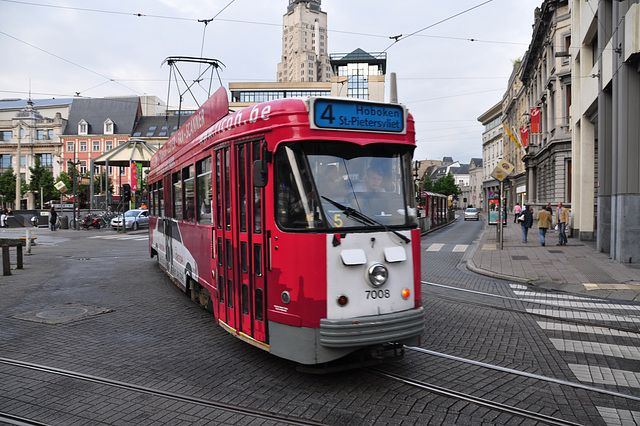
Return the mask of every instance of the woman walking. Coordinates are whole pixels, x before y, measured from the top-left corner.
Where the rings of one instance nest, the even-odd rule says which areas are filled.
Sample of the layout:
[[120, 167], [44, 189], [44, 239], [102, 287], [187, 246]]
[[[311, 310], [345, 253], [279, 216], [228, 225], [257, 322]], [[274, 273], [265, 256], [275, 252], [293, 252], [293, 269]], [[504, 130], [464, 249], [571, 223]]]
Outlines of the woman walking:
[[527, 243], [527, 239], [529, 228], [533, 227], [533, 215], [532, 208], [528, 206], [524, 206], [526, 207], [522, 210], [522, 215], [524, 215], [524, 219], [521, 223], [522, 230], [523, 236], [523, 243]]

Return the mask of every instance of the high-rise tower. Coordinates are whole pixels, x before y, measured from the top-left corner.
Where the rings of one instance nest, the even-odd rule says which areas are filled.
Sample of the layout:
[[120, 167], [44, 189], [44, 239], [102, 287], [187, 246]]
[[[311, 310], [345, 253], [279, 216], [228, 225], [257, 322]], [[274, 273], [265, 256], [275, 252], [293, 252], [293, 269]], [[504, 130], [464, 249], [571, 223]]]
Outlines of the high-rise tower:
[[287, 12], [283, 17], [282, 60], [277, 67], [277, 82], [331, 82], [331, 67], [328, 52], [327, 21], [327, 14], [321, 11], [321, 0], [289, 0]]

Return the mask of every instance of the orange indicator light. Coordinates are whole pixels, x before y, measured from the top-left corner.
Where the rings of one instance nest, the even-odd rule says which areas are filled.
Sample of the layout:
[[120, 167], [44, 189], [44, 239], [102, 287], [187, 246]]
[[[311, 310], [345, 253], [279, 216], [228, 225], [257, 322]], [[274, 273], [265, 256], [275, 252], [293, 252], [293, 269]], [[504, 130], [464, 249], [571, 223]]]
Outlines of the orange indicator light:
[[348, 297], [344, 295], [338, 297], [337, 302], [339, 306], [345, 306], [348, 302]]
[[403, 289], [402, 292], [402, 296], [406, 301], [411, 295], [411, 291], [408, 289]]

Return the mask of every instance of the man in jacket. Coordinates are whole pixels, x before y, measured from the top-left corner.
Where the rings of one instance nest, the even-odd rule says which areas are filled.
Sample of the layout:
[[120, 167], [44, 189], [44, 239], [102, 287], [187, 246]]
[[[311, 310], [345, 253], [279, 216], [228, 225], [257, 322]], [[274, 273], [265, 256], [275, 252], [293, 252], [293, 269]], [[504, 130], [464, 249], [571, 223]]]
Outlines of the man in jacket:
[[542, 246], [545, 246], [546, 233], [552, 221], [552, 217], [550, 212], [543, 206], [542, 206], [540, 211], [537, 215], [538, 226], [539, 230], [540, 240]]
[[524, 219], [521, 223], [522, 230], [523, 234], [523, 243], [527, 243], [527, 239], [528, 231], [533, 225], [533, 208], [526, 205], [522, 211], [522, 215], [524, 215]]
[[569, 220], [569, 210], [565, 207], [563, 207], [562, 202], [558, 202], [558, 217], [557, 221], [559, 237], [559, 241], [558, 246], [565, 245], [567, 244], [566, 228]]

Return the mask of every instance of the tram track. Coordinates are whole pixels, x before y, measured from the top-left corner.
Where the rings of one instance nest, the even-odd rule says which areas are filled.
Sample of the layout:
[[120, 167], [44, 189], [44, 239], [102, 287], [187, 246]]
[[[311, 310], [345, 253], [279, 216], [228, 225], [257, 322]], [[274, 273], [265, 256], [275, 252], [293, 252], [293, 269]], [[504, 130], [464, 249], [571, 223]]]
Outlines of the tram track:
[[[536, 312], [532, 312], [505, 306], [501, 306], [476, 300], [466, 300], [433, 292], [429, 292], [429, 296], [444, 300], [454, 301], [459, 303], [463, 303], [468, 305], [481, 306], [503, 311], [519, 313], [526, 315], [534, 316], [560, 322], [565, 322], [583, 325], [603, 327], [607, 329], [631, 333], [640, 333], [640, 326], [633, 327], [619, 324], [611, 324], [614, 319], [619, 323], [625, 323], [634, 322], [640, 324], [640, 316], [631, 315], [612, 312], [605, 312], [612, 320], [599, 322], [592, 320], [583, 320], [575, 318], [567, 318]], [[591, 309], [564, 306], [557, 304], [546, 303], [543, 301], [538, 301], [524, 300], [517, 297], [506, 296], [450, 286], [426, 281], [421, 281], [422, 285], [427, 285], [443, 289], [461, 292], [518, 303], [548, 307], [564, 311], [572, 311], [595, 315], [602, 315], [604, 312]], [[611, 303], [608, 301], [603, 301], [603, 303]]]
[[562, 419], [527, 410], [501, 403], [478, 397], [465, 393], [408, 378], [404, 376], [383, 371], [378, 368], [369, 368], [369, 371], [380, 376], [433, 393], [443, 396], [467, 402], [490, 409], [491, 410], [520, 417], [528, 420], [532, 420], [546, 424], [555, 425], [578, 425], [579, 423], [572, 422]]
[[[0, 364], [14, 367], [27, 369], [45, 374], [49, 374], [116, 388], [189, 404], [220, 410], [244, 416], [291, 425], [307, 425], [320, 426], [325, 424], [304, 419], [287, 416], [218, 401], [214, 401], [134, 384], [87, 374], [12, 359], [0, 358]], [[5, 421], [10, 424], [23, 425], [43, 425], [44, 423], [10, 414], [0, 412], [0, 421]]]

